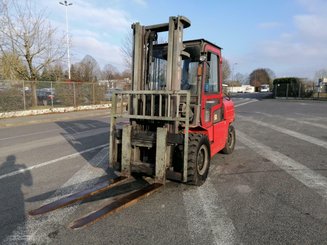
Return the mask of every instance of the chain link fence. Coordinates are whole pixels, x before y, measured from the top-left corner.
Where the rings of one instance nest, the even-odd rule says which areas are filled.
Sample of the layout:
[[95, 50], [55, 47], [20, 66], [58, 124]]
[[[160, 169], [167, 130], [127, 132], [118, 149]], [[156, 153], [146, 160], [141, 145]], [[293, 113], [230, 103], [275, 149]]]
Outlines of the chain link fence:
[[[0, 81], [0, 112], [16, 111], [34, 109], [41, 109], [57, 107], [77, 106], [86, 105], [107, 104], [111, 99], [111, 94], [107, 84], [90, 83], [82, 82], [64, 82], [56, 81], [52, 82], [44, 81]], [[33, 95], [35, 96], [36, 100], [33, 106]]]

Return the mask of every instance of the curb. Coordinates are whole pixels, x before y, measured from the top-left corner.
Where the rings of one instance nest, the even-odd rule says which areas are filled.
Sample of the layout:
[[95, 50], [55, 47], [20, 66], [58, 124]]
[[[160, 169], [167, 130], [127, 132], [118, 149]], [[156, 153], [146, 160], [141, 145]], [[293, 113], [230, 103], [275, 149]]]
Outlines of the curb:
[[18, 111], [8, 112], [4, 112], [0, 113], [0, 119], [29, 116], [35, 115], [39, 115], [55, 113], [62, 113], [78, 111], [92, 110], [101, 109], [109, 109], [111, 108], [111, 104], [103, 104], [99, 105], [92, 105], [73, 107], [64, 107], [54, 108], [35, 110]]
[[291, 102], [307, 102], [322, 103], [327, 102], [327, 100], [325, 99], [311, 99], [295, 98], [291, 98], [281, 97], [277, 97], [275, 98], [271, 98], [274, 99], [278, 101]]

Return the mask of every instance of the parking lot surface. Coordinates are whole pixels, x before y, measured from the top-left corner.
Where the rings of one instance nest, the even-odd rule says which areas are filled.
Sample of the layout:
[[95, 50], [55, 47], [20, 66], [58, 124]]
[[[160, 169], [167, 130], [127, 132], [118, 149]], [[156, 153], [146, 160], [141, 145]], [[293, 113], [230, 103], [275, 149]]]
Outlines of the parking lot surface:
[[47, 116], [11, 119], [10, 126], [0, 127], [0, 244], [327, 244], [327, 102], [295, 101], [265, 99], [259, 94], [249, 95], [234, 96], [236, 115], [235, 125], [237, 141], [235, 151], [230, 155], [217, 154], [212, 160], [208, 179], [202, 187], [195, 187], [170, 181], [158, 192], [130, 207], [101, 220], [94, 224], [78, 230], [68, 228], [72, 221], [101, 207], [120, 195], [126, 189], [133, 190], [144, 185], [143, 181], [133, 181], [99, 196], [46, 215], [33, 217], [28, 215], [28, 211], [65, 195], [93, 185], [107, 174], [108, 148], [109, 112], [105, 110], [94, 112], [83, 112], [50, 116], [51, 121]]

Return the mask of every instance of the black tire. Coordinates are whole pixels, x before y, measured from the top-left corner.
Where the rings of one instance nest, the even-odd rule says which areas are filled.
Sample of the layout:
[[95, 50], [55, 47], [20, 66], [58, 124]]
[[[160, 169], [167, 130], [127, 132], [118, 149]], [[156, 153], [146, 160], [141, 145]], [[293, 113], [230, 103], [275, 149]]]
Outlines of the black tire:
[[231, 154], [234, 150], [236, 141], [236, 137], [235, 128], [234, 129], [233, 125], [229, 125], [228, 132], [227, 140], [225, 146], [222, 150], [221, 152], [225, 154]]
[[188, 163], [188, 184], [199, 186], [203, 184], [207, 178], [209, 170], [210, 164], [210, 157], [211, 159], [210, 150], [210, 146], [208, 138], [206, 135], [198, 134], [189, 134]]

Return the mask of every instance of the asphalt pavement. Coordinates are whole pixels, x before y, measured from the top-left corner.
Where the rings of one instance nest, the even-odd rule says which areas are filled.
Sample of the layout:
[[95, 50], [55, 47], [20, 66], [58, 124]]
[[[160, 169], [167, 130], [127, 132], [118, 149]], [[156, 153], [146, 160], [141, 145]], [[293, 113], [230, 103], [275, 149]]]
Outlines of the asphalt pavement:
[[145, 185], [142, 181], [129, 182], [108, 192], [75, 205], [41, 216], [29, 216], [28, 211], [65, 195], [93, 185], [100, 180], [113, 173], [107, 171], [108, 153], [108, 136], [109, 114], [108, 110], [79, 112], [8, 119], [0, 121], [0, 244], [327, 244], [327, 103], [317, 103], [310, 101], [291, 101], [264, 99], [265, 94], [243, 95], [234, 96], [236, 119], [235, 124], [237, 139], [236, 150], [230, 155], [217, 154], [212, 160], [209, 177], [202, 187], [194, 187], [170, 181], [158, 192], [130, 207], [79, 230], [72, 230], [68, 227], [72, 221], [107, 204], [111, 200], [117, 198], [126, 190], [134, 190]]
[[87, 117], [94, 117], [100, 115], [110, 115], [110, 111], [107, 109], [97, 109], [99, 110], [78, 111], [74, 112], [58, 113], [44, 114], [28, 116], [17, 117], [7, 118], [0, 118], [0, 127], [14, 127], [21, 126], [38, 124], [45, 123], [49, 123], [57, 121], [62, 121], [75, 119]]

